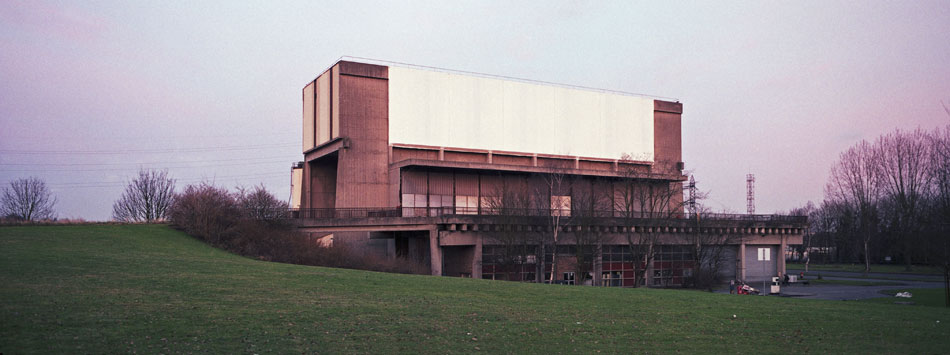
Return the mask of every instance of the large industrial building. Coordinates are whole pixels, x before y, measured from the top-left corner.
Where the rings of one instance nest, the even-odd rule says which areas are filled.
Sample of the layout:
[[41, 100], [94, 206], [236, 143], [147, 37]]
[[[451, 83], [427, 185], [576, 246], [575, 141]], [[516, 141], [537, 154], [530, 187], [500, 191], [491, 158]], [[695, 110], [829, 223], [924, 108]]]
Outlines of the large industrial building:
[[[635, 285], [634, 268], [645, 270], [639, 282], [650, 286], [682, 286], [695, 273], [701, 243], [722, 243], [714, 258], [723, 279], [762, 280], [785, 271], [783, 252], [787, 244], [801, 244], [804, 219], [796, 217], [759, 215], [718, 215], [694, 213], [683, 196], [684, 166], [681, 155], [682, 103], [639, 95], [375, 61], [340, 60], [303, 88], [303, 161], [292, 168], [292, 202], [299, 227], [325, 243], [346, 243], [369, 253], [416, 260], [429, 266], [432, 275], [621, 286]], [[650, 259], [643, 259], [642, 244], [655, 240]]]

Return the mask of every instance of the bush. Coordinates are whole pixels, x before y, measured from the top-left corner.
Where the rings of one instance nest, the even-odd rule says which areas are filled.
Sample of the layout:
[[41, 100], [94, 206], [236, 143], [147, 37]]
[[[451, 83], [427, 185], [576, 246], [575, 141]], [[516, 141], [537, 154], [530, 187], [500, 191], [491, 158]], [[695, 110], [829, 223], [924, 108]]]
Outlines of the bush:
[[252, 190], [247, 190], [243, 188], [238, 188], [238, 192], [235, 197], [237, 203], [246, 218], [264, 221], [271, 224], [276, 223], [280, 223], [284, 221], [288, 212], [289, 207], [288, 203], [277, 199], [262, 186], [257, 186]]
[[171, 223], [193, 236], [206, 241], [215, 246], [222, 247], [228, 245], [235, 232], [234, 228], [240, 218], [238, 209], [234, 199], [226, 190], [206, 183], [195, 185], [188, 185], [182, 193], [176, 195], [168, 213]]
[[321, 247], [316, 240], [298, 231], [286, 221], [287, 204], [275, 198], [262, 187], [257, 187], [251, 192], [241, 189], [236, 194], [230, 194], [224, 189], [204, 183], [188, 186], [175, 198], [168, 215], [173, 226], [216, 247], [244, 256], [266, 261], [315, 266], [335, 267], [397, 273], [424, 274], [429, 269], [418, 263], [403, 259], [395, 259], [366, 254], [345, 245], [336, 245], [329, 247]]

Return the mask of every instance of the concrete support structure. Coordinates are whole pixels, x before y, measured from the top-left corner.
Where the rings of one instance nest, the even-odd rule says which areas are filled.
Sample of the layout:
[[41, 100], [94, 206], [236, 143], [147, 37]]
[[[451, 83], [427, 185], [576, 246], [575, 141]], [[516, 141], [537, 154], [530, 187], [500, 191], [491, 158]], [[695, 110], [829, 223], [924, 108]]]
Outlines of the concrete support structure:
[[441, 246], [439, 242], [439, 233], [437, 229], [433, 227], [428, 230], [428, 235], [430, 258], [430, 269], [431, 275], [438, 276], [443, 276], [443, 255]]
[[746, 257], [745, 259], [746, 251], [746, 245], [744, 240], [740, 245], [738, 257], [740, 261], [739, 274], [738, 276], [739, 280], [746, 280]]

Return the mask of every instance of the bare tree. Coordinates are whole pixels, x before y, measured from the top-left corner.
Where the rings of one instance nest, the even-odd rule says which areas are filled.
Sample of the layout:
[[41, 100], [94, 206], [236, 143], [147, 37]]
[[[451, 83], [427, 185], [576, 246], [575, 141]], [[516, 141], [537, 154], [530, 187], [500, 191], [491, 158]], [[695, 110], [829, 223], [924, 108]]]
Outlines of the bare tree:
[[690, 232], [681, 234], [689, 248], [693, 266], [693, 274], [689, 281], [691, 287], [700, 288], [711, 288], [723, 281], [723, 269], [729, 263], [735, 264], [735, 258], [728, 258], [727, 251], [730, 245], [735, 245], [741, 242], [742, 237], [734, 232], [728, 227], [717, 227], [717, 223], [706, 210], [699, 210], [691, 216], [691, 223], [693, 227]]
[[[550, 240], [552, 247], [552, 272], [547, 282], [553, 283], [556, 278], [558, 262], [558, 247], [562, 230], [567, 225], [570, 220], [571, 212], [570, 193], [566, 193], [569, 189], [569, 183], [566, 179], [564, 174], [560, 172], [543, 175], [547, 191], [539, 191], [534, 195], [539, 197], [538, 206], [543, 210], [548, 211], [547, 216], [547, 226], [550, 232]], [[541, 238], [542, 253], [546, 247], [546, 238]]]
[[825, 188], [826, 200], [836, 201], [839, 205], [854, 210], [857, 218], [857, 233], [863, 246], [865, 267], [865, 274], [870, 271], [870, 246], [872, 239], [876, 236], [877, 205], [880, 194], [880, 184], [881, 180], [878, 159], [875, 155], [877, 151], [867, 141], [862, 141], [841, 154], [836, 164], [832, 167], [829, 182]]
[[113, 204], [113, 220], [124, 222], [142, 222], [151, 223], [165, 220], [168, 216], [167, 211], [173, 200], [175, 180], [168, 177], [167, 170], [149, 170], [143, 169], [139, 171], [138, 176], [129, 182], [122, 196]]
[[251, 219], [273, 223], [283, 220], [283, 217], [287, 214], [289, 206], [287, 202], [279, 200], [266, 190], [263, 185], [258, 185], [252, 189], [248, 189], [241, 187], [237, 187], [236, 199], [239, 208], [244, 212], [245, 216]]
[[931, 185], [930, 154], [931, 142], [926, 133], [919, 129], [909, 132], [898, 130], [880, 137], [875, 145], [875, 156], [883, 197], [888, 200], [880, 206], [885, 207], [898, 241], [903, 247], [903, 257], [907, 270], [910, 270], [915, 247], [919, 245], [917, 239], [922, 225], [923, 205]]
[[788, 214], [792, 216], [808, 216], [808, 224], [805, 229], [806, 233], [803, 237], [804, 246], [802, 244], [801, 255], [804, 260], [805, 273], [809, 271], [810, 258], [809, 254], [812, 240], [818, 228], [818, 222], [813, 221], [817, 217], [818, 209], [812, 201], [808, 201], [804, 206], [792, 209]]
[[945, 298], [945, 305], [950, 308], [950, 125], [942, 130], [938, 128], [930, 138], [932, 147], [930, 161], [930, 170], [932, 186], [931, 215], [932, 220], [930, 233], [925, 234], [927, 238], [924, 244], [925, 255], [930, 264], [937, 266], [942, 272], [944, 276]]
[[[582, 182], [576, 179], [572, 186], [572, 223], [574, 227], [571, 235], [574, 241], [575, 275], [575, 284], [582, 285], [586, 283], [587, 277], [596, 267], [596, 260], [601, 253], [602, 247], [607, 235], [603, 229], [598, 225], [597, 221], [609, 216], [611, 202], [608, 190], [602, 188], [606, 182], [596, 179], [592, 182], [588, 180]], [[593, 275], [592, 279], [595, 283], [601, 276]]]
[[731, 223], [723, 225], [706, 206], [700, 202], [706, 198], [707, 193], [697, 191], [693, 197], [694, 199], [689, 217], [689, 228], [687, 232], [678, 235], [683, 241], [690, 252], [693, 274], [688, 280], [689, 286], [697, 288], [710, 288], [722, 282], [722, 271], [727, 262], [734, 262], [733, 258], [727, 258], [727, 251], [730, 246], [741, 243], [741, 235], [732, 232]]
[[55, 218], [54, 208], [56, 201], [47, 187], [44, 181], [36, 177], [31, 177], [27, 178], [21, 178], [10, 182], [10, 186], [4, 189], [0, 204], [0, 217], [7, 217], [26, 221], [45, 220]]
[[[520, 180], [506, 179], [486, 193], [486, 213], [496, 215], [494, 229], [486, 233], [493, 244], [497, 246], [499, 252], [495, 254], [496, 258], [493, 262], [508, 274], [507, 280], [518, 281], [523, 281], [521, 275], [526, 264], [537, 263], [537, 258], [532, 250], [536, 247], [525, 227], [530, 207], [530, 198], [526, 181]], [[533, 256], [534, 260], [530, 260]]]
[[631, 162], [635, 161], [626, 153], [620, 160], [620, 172], [622, 179], [615, 183], [614, 209], [615, 215], [622, 224], [624, 234], [634, 262], [635, 287], [646, 283], [646, 273], [654, 259], [655, 253], [664, 229], [670, 220], [683, 214], [684, 205], [681, 184], [673, 181], [659, 181], [642, 177], [644, 172]]

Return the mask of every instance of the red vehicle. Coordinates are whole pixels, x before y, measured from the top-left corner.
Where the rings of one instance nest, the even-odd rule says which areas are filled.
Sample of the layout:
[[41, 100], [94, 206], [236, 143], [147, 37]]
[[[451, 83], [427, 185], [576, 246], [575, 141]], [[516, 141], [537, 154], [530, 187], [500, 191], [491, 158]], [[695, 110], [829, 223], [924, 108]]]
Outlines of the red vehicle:
[[746, 284], [742, 283], [741, 282], [737, 289], [737, 294], [744, 295], [757, 295], [761, 292], [760, 291]]

